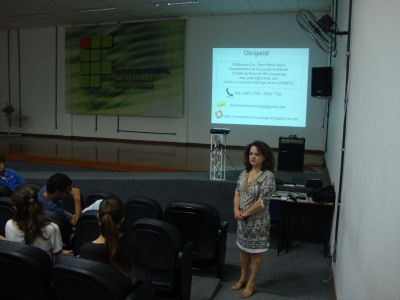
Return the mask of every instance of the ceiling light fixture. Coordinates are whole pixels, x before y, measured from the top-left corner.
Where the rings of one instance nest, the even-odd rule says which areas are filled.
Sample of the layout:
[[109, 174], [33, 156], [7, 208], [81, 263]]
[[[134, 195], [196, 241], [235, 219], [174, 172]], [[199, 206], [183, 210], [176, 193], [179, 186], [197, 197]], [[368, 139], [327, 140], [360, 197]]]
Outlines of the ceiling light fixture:
[[110, 8], [97, 8], [89, 9], [81, 10], [78, 12], [85, 13], [90, 12], [94, 12], [107, 11], [114, 10], [117, 8], [113, 7], [108, 7]]
[[155, 3], [155, 6], [165, 6], [180, 5], [191, 4], [195, 4], [199, 2], [196, 0], [189, 0], [187, 1], [173, 1], [167, 2]]

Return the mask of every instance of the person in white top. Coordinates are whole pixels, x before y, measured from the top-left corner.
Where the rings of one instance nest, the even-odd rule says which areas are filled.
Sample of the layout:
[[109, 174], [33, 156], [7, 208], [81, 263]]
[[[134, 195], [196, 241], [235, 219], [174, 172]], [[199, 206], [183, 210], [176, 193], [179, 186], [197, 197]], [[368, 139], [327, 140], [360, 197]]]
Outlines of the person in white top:
[[5, 236], [6, 240], [35, 246], [42, 249], [48, 253], [50, 257], [54, 260], [56, 256], [62, 253], [71, 255], [73, 254], [72, 250], [62, 250], [62, 240], [59, 228], [57, 224], [47, 221], [45, 215], [42, 204], [38, 199], [38, 195], [35, 189], [26, 184], [24, 184], [17, 187], [14, 191], [11, 197], [12, 204], [13, 204], [16, 211], [13, 218], [6, 223], [5, 230]]

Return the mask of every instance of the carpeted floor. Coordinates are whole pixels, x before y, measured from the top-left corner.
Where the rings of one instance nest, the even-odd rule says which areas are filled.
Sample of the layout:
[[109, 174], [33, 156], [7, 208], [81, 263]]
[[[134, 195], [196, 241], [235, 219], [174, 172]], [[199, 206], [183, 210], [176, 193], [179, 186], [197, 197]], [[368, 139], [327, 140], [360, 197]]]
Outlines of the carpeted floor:
[[[332, 280], [329, 280], [330, 274], [330, 263], [329, 259], [323, 257], [321, 245], [315, 245], [311, 243], [299, 242], [295, 242], [289, 253], [281, 252], [279, 258], [277, 255], [277, 240], [272, 239], [270, 248], [264, 255], [264, 259], [262, 268], [258, 277], [258, 282], [256, 291], [250, 299], [267, 299], [272, 300], [293, 299], [308, 300], [312, 299], [319, 300], [335, 300]], [[242, 299], [241, 295], [241, 291], [232, 291], [231, 286], [236, 283], [240, 275], [239, 252], [235, 242], [236, 238], [236, 234], [228, 233], [225, 274], [225, 279], [221, 282], [211, 273], [207, 276], [203, 276], [193, 275], [191, 299], [196, 300], [214, 299], [217, 300], [227, 300]]]
[[[281, 252], [279, 258], [277, 255], [277, 240], [271, 240], [271, 247], [264, 255], [264, 259], [262, 268], [258, 277], [258, 282], [255, 294], [250, 299], [268, 299], [272, 300], [289, 299], [334, 299], [333, 285], [331, 281], [324, 283], [329, 278], [330, 272], [330, 264], [329, 259], [323, 257], [322, 250], [322, 246], [303, 242], [294, 242], [289, 253]], [[214, 299], [218, 300], [227, 299], [241, 299], [241, 291], [232, 291], [231, 286], [236, 283], [240, 276], [239, 252], [235, 242], [236, 234], [228, 234], [226, 262], [227, 270], [225, 280], [220, 290]]]

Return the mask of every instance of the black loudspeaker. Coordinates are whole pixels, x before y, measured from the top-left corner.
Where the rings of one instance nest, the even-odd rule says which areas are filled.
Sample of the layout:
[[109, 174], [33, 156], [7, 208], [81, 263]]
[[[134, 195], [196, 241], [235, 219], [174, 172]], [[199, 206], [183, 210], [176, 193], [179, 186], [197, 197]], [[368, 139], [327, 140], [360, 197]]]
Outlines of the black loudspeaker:
[[330, 67], [321, 67], [317, 68], [312, 68], [312, 73], [311, 92], [311, 96], [316, 97], [320, 96], [321, 97], [330, 97], [332, 94], [332, 68]]
[[297, 136], [291, 136], [287, 137], [280, 137], [279, 140], [278, 165], [278, 170], [295, 171], [303, 171], [304, 157], [305, 142], [305, 138], [297, 138]]
[[333, 186], [332, 185], [328, 185], [330, 186], [319, 188], [320, 189], [315, 189], [309, 193], [308, 192], [307, 196], [310, 197], [309, 194], [311, 195], [313, 201], [319, 203], [333, 203], [335, 202], [336, 194]]

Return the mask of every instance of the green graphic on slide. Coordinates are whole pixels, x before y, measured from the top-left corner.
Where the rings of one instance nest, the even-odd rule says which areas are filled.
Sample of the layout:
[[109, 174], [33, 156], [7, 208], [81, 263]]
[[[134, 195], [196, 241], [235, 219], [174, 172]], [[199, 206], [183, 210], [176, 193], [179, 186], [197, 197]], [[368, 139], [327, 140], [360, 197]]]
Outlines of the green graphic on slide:
[[184, 43], [185, 20], [146, 22], [127, 24], [75, 27], [66, 28], [66, 80], [67, 112], [73, 114], [93, 114], [130, 116], [183, 117], [183, 83]]

